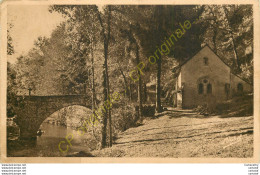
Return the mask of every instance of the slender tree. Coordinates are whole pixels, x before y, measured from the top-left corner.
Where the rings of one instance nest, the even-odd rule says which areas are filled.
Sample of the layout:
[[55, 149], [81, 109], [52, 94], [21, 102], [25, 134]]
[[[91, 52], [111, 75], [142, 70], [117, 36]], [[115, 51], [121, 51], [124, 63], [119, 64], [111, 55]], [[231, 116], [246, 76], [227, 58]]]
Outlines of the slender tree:
[[[102, 19], [101, 12], [99, 11], [97, 6], [95, 6], [95, 9], [97, 14], [98, 20], [100, 24], [101, 28], [101, 33], [103, 37], [104, 49], [104, 57], [103, 72], [104, 80], [103, 84], [104, 92], [103, 90], [104, 96], [104, 103], [106, 103], [109, 98], [110, 94], [109, 84], [108, 65], [108, 53], [110, 37], [110, 33], [111, 17], [111, 6], [107, 6], [105, 10], [104, 19]], [[109, 107], [104, 113], [103, 126], [102, 130], [101, 147], [102, 148], [106, 147], [107, 143], [106, 144], [106, 139], [107, 133], [106, 135], [107, 125], [107, 117], [109, 121], [109, 146], [112, 146], [112, 127], [111, 112], [111, 108]], [[104, 24], [105, 22], [107, 27], [106, 28]]]

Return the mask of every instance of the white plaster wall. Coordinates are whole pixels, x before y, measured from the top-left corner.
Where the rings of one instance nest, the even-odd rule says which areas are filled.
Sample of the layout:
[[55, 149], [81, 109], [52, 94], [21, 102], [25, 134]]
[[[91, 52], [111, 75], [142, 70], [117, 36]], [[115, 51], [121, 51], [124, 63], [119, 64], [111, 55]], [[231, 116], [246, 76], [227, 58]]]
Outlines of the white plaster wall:
[[233, 74], [231, 74], [231, 84], [232, 94], [234, 94], [238, 92], [237, 90], [237, 86], [240, 82], [243, 86], [243, 92], [247, 93], [252, 92], [253, 92], [253, 86], [243, 80], [237, 76]]
[[[191, 59], [188, 62], [182, 66], [181, 73], [181, 83], [184, 83], [183, 103], [183, 107], [186, 108], [197, 107], [195, 106], [206, 104], [211, 105], [215, 105], [219, 101], [226, 100], [225, 83], [230, 83], [230, 68], [222, 61], [214, 53], [207, 45], [198, 53]], [[211, 82], [212, 86], [212, 94], [198, 94], [198, 79], [206, 76]], [[208, 65], [204, 65], [204, 57], [208, 57]]]

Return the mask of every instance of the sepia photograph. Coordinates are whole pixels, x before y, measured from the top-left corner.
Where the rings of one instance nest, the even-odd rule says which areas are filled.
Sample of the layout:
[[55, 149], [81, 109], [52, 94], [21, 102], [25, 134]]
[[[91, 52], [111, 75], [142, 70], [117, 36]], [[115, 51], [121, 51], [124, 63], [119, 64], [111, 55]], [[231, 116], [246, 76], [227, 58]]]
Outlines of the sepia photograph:
[[98, 4], [19, 3], [11, 3], [5, 6], [6, 13], [2, 13], [1, 20], [7, 27], [1, 29], [6, 47], [3, 54], [7, 60], [4, 60], [5, 70], [1, 78], [1, 104], [3, 103], [1, 114], [1, 155], [6, 160], [28, 160], [43, 161], [47, 158], [59, 158], [73, 162], [72, 157], [81, 157], [75, 161], [79, 163], [82, 157], [97, 161], [104, 158], [118, 158], [108, 160], [120, 162], [121, 158], [150, 159], [156, 161], [187, 160], [208, 159], [225, 162], [225, 159], [254, 161], [259, 155], [259, 116], [259, 74], [256, 76], [256, 59], [259, 59], [259, 30], [255, 31], [255, 15], [259, 16], [259, 11], [255, 12], [256, 0], [251, 3], [213, 4], [187, 4], [165, 3], [157, 4]]

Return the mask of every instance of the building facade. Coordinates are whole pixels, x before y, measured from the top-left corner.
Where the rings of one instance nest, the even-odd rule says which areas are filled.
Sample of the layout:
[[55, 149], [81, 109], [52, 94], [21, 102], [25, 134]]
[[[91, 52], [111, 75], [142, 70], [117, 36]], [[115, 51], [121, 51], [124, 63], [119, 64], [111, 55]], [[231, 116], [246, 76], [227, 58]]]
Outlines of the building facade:
[[214, 107], [218, 102], [222, 102], [230, 99], [233, 95], [241, 93], [248, 93], [253, 91], [253, 86], [247, 82], [236, 75], [232, 73], [230, 67], [226, 63], [222, 61], [220, 57], [213, 52], [208, 46], [204, 46], [196, 55], [189, 59], [181, 65], [176, 79], [176, 83], [174, 92], [174, 106], [184, 108], [192, 108], [196, 107], [200, 105], [206, 105], [210, 107]]

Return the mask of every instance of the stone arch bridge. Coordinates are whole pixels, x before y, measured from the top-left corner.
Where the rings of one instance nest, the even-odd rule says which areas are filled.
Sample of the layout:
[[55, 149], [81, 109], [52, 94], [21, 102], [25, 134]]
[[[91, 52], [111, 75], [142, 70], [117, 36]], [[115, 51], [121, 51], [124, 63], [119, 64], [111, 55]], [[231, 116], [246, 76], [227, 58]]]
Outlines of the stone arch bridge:
[[78, 105], [86, 107], [91, 108], [91, 102], [87, 100], [91, 99], [85, 95], [57, 95], [55, 96], [18, 96], [17, 99], [17, 106], [15, 109], [17, 116], [15, 120], [20, 129], [20, 139], [34, 139], [36, 138], [38, 129], [45, 119], [55, 112], [65, 107], [66, 107], [74, 105]]

